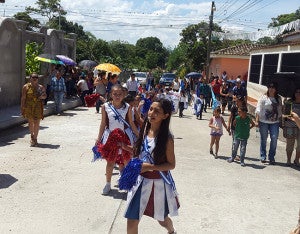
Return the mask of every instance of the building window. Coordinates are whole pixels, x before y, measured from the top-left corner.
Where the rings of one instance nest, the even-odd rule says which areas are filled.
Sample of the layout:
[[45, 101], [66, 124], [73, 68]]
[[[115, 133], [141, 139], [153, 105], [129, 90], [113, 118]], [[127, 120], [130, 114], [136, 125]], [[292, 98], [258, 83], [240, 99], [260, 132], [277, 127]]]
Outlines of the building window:
[[298, 74], [300, 74], [300, 53], [283, 53], [282, 56], [281, 72], [294, 72]]
[[262, 57], [262, 55], [252, 55], [251, 58], [251, 63], [250, 70], [249, 81], [255, 83], [259, 84], [260, 73]]
[[279, 54], [265, 54], [264, 59], [263, 71], [261, 84], [267, 86], [269, 82], [271, 82], [274, 77], [274, 73], [278, 72], [277, 71], [277, 68], [279, 56]]

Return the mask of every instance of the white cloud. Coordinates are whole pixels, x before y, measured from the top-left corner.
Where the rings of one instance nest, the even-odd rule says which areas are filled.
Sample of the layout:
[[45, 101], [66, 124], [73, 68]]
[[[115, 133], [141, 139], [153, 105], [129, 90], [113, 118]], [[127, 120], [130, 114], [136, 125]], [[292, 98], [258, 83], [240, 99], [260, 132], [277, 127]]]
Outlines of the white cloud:
[[[159, 38], [165, 46], [176, 46], [180, 39], [179, 35], [183, 28], [190, 24], [196, 24], [203, 20], [208, 22], [211, 6], [211, 1], [205, 0], [192, 1], [166, 0], [152, 0], [148, 1], [134, 0], [90, 0], [86, 1], [78, 0], [61, 0], [62, 7], [68, 12], [67, 19], [83, 26], [85, 31], [89, 31], [97, 37], [107, 41], [116, 40], [127, 41], [130, 43], [135, 44], [138, 39], [142, 37], [154, 36]], [[267, 25], [266, 21], [270, 23], [272, 17], [276, 17], [281, 13], [292, 13], [299, 7], [295, 0], [288, 4], [279, 1], [274, 1], [266, 7], [262, 7], [268, 3], [257, 4], [250, 14], [239, 14], [239, 18], [232, 18], [228, 21], [222, 22], [221, 25], [224, 29], [233, 32], [244, 30], [249, 31], [251, 30], [264, 29]], [[239, 2], [233, 5], [226, 1], [215, 0], [217, 10], [215, 13], [214, 22], [219, 22], [239, 7], [243, 3]], [[5, 5], [7, 14], [13, 15], [13, 11], [18, 12], [25, 8], [25, 6], [33, 6], [38, 0], [9, 0]], [[258, 23], [264, 21], [265, 23]]]

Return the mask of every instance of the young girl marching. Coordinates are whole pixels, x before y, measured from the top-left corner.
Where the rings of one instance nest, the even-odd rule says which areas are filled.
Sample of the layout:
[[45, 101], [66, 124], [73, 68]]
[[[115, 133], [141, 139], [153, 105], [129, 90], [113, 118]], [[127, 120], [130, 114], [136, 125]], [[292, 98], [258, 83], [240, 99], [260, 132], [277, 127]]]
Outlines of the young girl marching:
[[134, 150], [134, 155], [138, 156], [143, 162], [141, 172], [134, 186], [129, 190], [127, 200], [127, 207], [125, 213], [127, 220], [127, 234], [138, 234], [138, 225], [142, 215], [147, 215], [157, 220], [161, 226], [167, 229], [168, 233], [176, 233], [174, 229], [172, 220], [169, 216], [178, 215], [179, 204], [174, 182], [169, 171], [175, 168], [174, 139], [170, 132], [169, 127], [172, 110], [172, 103], [166, 99], [160, 99], [152, 103], [142, 128]]
[[[210, 120], [209, 122], [209, 126], [211, 129], [211, 134], [210, 132], [211, 137], [210, 148], [210, 154], [214, 155], [215, 159], [216, 158], [218, 157], [219, 143], [220, 139], [223, 134], [223, 125], [227, 130], [227, 126], [225, 122], [223, 117], [221, 115], [221, 111], [220, 107], [217, 107], [213, 112], [213, 116]], [[215, 143], [215, 154], [213, 151], [213, 146]]]
[[[106, 168], [106, 184], [103, 190], [103, 194], [106, 195], [110, 192], [111, 188], [111, 179], [113, 170], [115, 163], [119, 164], [120, 173], [124, 167], [130, 159], [131, 155], [128, 151], [122, 150], [122, 144], [130, 145], [130, 139], [133, 134], [138, 135], [138, 131], [135, 125], [132, 120], [132, 113], [129, 109], [129, 105], [123, 101], [124, 96], [124, 92], [121, 85], [117, 84], [112, 86], [110, 94], [111, 100], [110, 102], [107, 102], [101, 107], [102, 111], [102, 117], [98, 137], [96, 143], [98, 147], [98, 150], [101, 154], [102, 158], [106, 159], [107, 163]], [[131, 135], [129, 138], [125, 133], [125, 128], [127, 127]]]

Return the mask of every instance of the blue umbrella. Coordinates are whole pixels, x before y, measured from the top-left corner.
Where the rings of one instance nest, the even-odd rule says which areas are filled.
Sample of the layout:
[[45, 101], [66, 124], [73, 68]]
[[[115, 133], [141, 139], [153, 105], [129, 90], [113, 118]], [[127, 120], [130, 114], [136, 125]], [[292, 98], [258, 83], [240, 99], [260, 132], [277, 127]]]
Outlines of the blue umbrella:
[[198, 78], [202, 77], [202, 74], [197, 72], [191, 72], [187, 74], [186, 77], [189, 78]]

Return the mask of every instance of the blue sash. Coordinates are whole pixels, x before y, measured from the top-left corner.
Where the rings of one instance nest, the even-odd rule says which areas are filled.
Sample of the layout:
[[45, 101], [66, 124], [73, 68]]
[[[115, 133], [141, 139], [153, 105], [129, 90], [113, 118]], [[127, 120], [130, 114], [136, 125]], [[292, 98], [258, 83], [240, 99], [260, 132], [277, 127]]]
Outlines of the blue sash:
[[[171, 185], [173, 190], [176, 191], [176, 188], [175, 183], [172, 176], [170, 171], [167, 171], [167, 175], [165, 175], [162, 171], [158, 171], [160, 175], [166, 184]], [[146, 156], [152, 165], [153, 163], [154, 165], [154, 159], [152, 157], [148, 148], [148, 143], [146, 135], [145, 138], [143, 142], [144, 151], [146, 152]]]
[[111, 109], [114, 112], [127, 128], [128, 130], [129, 128], [129, 134], [125, 129], [125, 132], [129, 138], [129, 139], [131, 143], [132, 146], [134, 143], [134, 136], [135, 136], [132, 130], [130, 125], [129, 124], [121, 115], [115, 108], [111, 103], [108, 103], [108, 105]]

